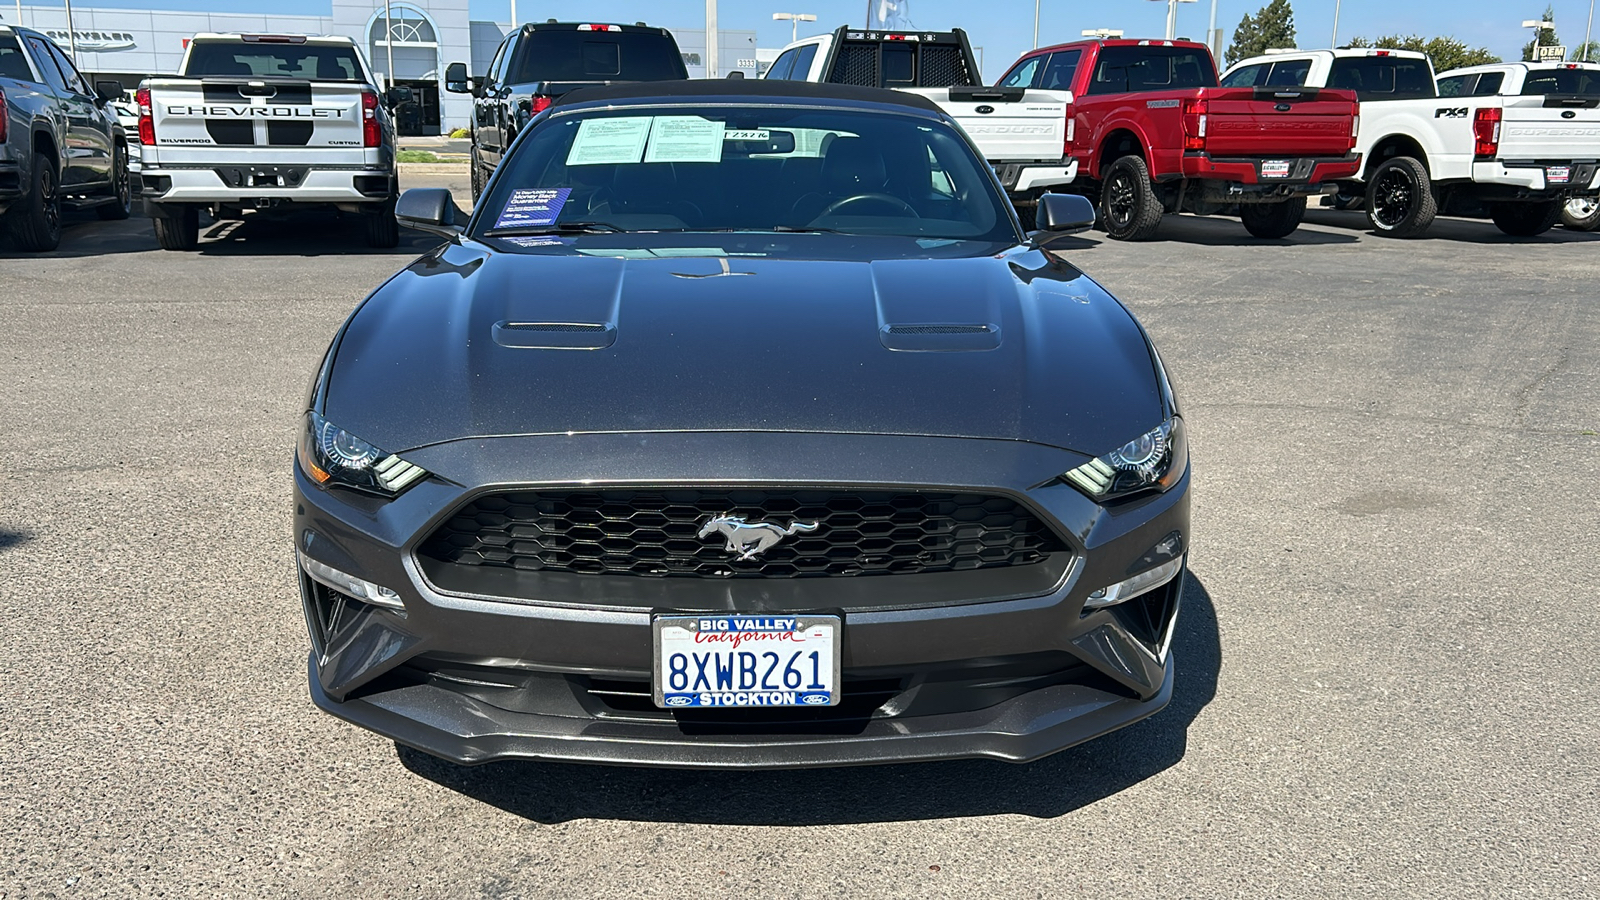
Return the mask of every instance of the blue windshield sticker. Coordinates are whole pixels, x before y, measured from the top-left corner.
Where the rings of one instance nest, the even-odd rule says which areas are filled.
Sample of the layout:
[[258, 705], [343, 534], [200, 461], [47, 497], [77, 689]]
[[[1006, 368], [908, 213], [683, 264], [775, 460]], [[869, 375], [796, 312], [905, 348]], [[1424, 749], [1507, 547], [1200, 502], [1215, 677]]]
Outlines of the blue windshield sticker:
[[511, 196], [495, 224], [495, 228], [526, 226], [547, 226], [555, 223], [571, 192], [571, 188], [554, 189], [518, 189], [513, 191]]

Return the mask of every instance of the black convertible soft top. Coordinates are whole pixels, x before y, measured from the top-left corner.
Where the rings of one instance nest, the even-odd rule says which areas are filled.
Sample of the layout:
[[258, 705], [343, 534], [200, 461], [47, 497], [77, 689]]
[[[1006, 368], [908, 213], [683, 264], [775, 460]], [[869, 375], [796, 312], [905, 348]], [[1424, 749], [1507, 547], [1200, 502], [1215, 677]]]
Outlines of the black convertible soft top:
[[781, 80], [735, 79], [703, 79], [699, 80], [636, 82], [592, 87], [571, 91], [555, 100], [554, 105], [561, 106], [605, 101], [698, 98], [747, 98], [815, 100], [886, 104], [940, 114], [940, 108], [926, 97], [900, 91], [860, 86]]

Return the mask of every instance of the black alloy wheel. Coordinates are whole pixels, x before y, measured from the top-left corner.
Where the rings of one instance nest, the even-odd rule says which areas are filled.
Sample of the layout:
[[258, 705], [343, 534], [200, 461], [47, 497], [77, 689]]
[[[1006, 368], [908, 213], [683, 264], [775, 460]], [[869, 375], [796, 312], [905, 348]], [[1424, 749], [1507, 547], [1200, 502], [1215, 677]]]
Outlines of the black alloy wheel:
[[1430, 226], [1437, 213], [1437, 204], [1426, 168], [1418, 160], [1408, 157], [1394, 157], [1380, 164], [1373, 172], [1368, 185], [1366, 204], [1369, 222], [1378, 234], [1394, 237], [1412, 237], [1420, 234]]
[[1130, 155], [1118, 159], [1108, 168], [1101, 194], [1100, 214], [1104, 231], [1113, 239], [1129, 241], [1142, 241], [1153, 237], [1160, 223], [1164, 211], [1150, 180], [1148, 168], [1140, 157]]
[[111, 202], [96, 207], [97, 216], [103, 220], [124, 220], [130, 217], [131, 209], [131, 190], [127, 148], [119, 145], [114, 149], [111, 194], [115, 199]]
[[56, 249], [60, 243], [62, 223], [62, 210], [56, 161], [46, 154], [38, 153], [33, 156], [30, 188], [26, 201], [13, 211], [13, 236], [20, 249], [29, 252], [48, 252]]

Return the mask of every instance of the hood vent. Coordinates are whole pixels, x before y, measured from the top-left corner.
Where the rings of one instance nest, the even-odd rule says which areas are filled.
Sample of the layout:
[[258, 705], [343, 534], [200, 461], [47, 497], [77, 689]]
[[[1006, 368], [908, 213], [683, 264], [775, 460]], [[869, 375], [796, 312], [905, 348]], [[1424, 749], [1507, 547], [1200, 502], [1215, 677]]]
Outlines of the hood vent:
[[552, 349], [595, 350], [609, 348], [615, 341], [615, 326], [609, 324], [587, 323], [538, 322], [528, 323], [500, 321], [493, 326], [493, 336], [496, 343], [504, 347], [519, 349]]
[[890, 350], [934, 352], [943, 351], [983, 351], [997, 349], [1000, 345], [1000, 330], [998, 325], [985, 323], [968, 324], [958, 323], [907, 323], [884, 325], [880, 331], [880, 342]]

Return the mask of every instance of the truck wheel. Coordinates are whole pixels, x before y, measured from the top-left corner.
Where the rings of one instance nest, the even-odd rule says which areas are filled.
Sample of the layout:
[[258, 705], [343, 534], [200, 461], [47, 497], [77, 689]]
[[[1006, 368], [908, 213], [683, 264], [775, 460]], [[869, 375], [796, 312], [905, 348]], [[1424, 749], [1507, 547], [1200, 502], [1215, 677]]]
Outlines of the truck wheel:
[[391, 199], [378, 206], [378, 210], [366, 214], [366, 240], [369, 247], [381, 249], [395, 248], [400, 241], [399, 225], [395, 215], [395, 200]]
[[1240, 206], [1240, 214], [1244, 226], [1249, 233], [1258, 238], [1277, 239], [1286, 237], [1297, 229], [1303, 218], [1307, 205], [1306, 197], [1298, 197], [1281, 202], [1244, 204]]
[[1522, 237], [1536, 236], [1550, 230], [1559, 218], [1563, 205], [1559, 200], [1529, 203], [1499, 202], [1490, 204], [1490, 216], [1496, 226], [1505, 234]]
[[157, 238], [162, 249], [172, 251], [191, 251], [197, 249], [199, 240], [199, 210], [197, 206], [185, 205], [176, 216], [157, 216], [152, 221]]
[[1147, 166], [1139, 156], [1128, 155], [1115, 160], [1107, 170], [1102, 189], [1099, 211], [1103, 230], [1113, 239], [1128, 241], [1143, 241], [1153, 237], [1164, 214], [1162, 204], [1155, 194]]
[[127, 149], [123, 146], [117, 146], [114, 151], [113, 160], [111, 195], [114, 201], [96, 207], [97, 216], [102, 220], [116, 221], [129, 218], [131, 210], [131, 192]]
[[1584, 231], [1593, 231], [1600, 226], [1600, 201], [1595, 198], [1576, 198], [1564, 204], [1560, 214], [1560, 221], [1566, 228]]
[[474, 157], [470, 163], [471, 171], [471, 189], [472, 201], [475, 207], [484, 188], [485, 180], [478, 162]]
[[1366, 204], [1368, 220], [1377, 233], [1384, 236], [1405, 238], [1417, 236], [1427, 230], [1437, 214], [1437, 204], [1432, 191], [1430, 176], [1422, 163], [1411, 157], [1394, 157], [1380, 164], [1372, 173], [1367, 185]]
[[45, 154], [34, 154], [27, 202], [14, 211], [13, 236], [20, 249], [29, 252], [45, 252], [54, 250], [59, 246], [61, 235], [62, 208], [55, 160]]

